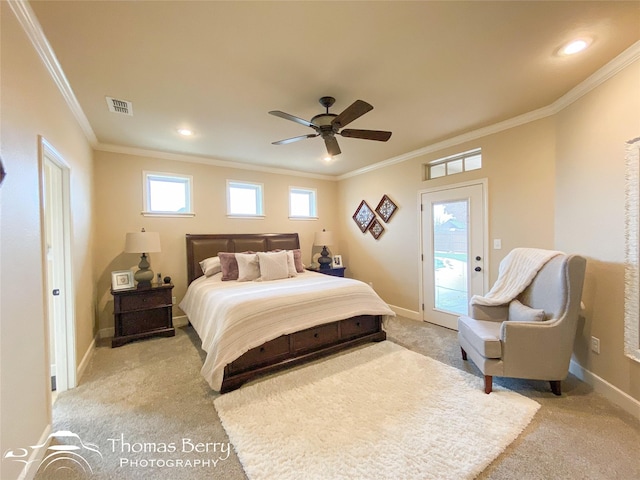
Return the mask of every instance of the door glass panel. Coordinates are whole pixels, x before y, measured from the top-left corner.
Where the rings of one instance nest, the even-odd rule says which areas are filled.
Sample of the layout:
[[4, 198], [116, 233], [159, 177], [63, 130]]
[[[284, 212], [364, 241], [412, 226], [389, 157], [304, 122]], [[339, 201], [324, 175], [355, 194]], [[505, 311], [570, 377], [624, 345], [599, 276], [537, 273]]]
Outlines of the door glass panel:
[[433, 234], [434, 296], [436, 309], [458, 314], [468, 314], [468, 308], [468, 214], [468, 200], [462, 200], [432, 204]]

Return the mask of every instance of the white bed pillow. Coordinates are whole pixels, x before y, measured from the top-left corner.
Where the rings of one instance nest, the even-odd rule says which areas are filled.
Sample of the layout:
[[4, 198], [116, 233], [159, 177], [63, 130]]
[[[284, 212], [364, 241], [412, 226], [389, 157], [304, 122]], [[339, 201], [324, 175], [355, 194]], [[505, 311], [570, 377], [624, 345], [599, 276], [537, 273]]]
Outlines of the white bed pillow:
[[221, 263], [219, 257], [215, 256], [216, 257], [210, 257], [200, 262], [199, 263], [202, 270], [205, 276], [209, 277], [213, 275], [222, 271]]
[[238, 281], [252, 281], [258, 279], [260, 276], [260, 271], [257, 254], [253, 253], [249, 254], [237, 253], [235, 255], [238, 266]]
[[290, 276], [289, 271], [289, 265], [288, 260], [289, 256], [286, 251], [280, 251], [278, 252], [258, 252], [257, 254], [259, 262], [260, 280], [267, 281], [287, 278]]

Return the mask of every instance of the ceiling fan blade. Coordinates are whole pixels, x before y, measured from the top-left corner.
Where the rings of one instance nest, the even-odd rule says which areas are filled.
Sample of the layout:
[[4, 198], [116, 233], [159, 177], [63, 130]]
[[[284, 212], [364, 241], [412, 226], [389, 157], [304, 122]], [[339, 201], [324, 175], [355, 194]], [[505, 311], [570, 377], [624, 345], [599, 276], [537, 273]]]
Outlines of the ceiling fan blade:
[[336, 139], [334, 135], [329, 135], [324, 137], [325, 142], [327, 149], [328, 154], [333, 157], [339, 155], [341, 152], [340, 148]]
[[286, 139], [274, 142], [271, 143], [274, 145], [279, 145], [291, 143], [299, 141], [304, 139], [311, 138], [319, 136], [319, 134], [307, 134], [309, 135], [304, 135]]
[[373, 106], [361, 100], [357, 100], [336, 117], [332, 120], [332, 125], [338, 128], [342, 128], [374, 108]]
[[392, 133], [387, 131], [367, 130], [349, 129], [345, 129], [338, 133], [342, 136], [363, 139], [380, 141], [385, 142], [391, 137]]
[[297, 117], [281, 111], [269, 111], [268, 113], [281, 118], [293, 121], [300, 124], [310, 127], [317, 127], [317, 126], [310, 122], [301, 118]]

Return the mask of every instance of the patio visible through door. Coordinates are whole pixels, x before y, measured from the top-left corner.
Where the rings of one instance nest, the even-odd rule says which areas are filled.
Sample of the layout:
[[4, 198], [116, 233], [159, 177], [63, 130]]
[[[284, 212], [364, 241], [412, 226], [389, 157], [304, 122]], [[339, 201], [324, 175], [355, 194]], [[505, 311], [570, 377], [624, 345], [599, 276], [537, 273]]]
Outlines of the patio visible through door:
[[473, 294], [483, 295], [485, 280], [484, 264], [485, 256], [485, 206], [484, 195], [486, 184], [482, 183], [443, 187], [421, 193], [422, 217], [422, 254], [423, 320], [453, 329], [457, 329], [457, 319], [460, 314], [467, 314], [469, 300]]

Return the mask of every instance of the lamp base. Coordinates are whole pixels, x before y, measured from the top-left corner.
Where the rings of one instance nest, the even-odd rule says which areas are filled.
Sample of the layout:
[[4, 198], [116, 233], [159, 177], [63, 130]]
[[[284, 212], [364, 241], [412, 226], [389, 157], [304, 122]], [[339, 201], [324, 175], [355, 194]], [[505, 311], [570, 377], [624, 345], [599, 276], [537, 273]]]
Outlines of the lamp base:
[[141, 260], [138, 266], [139, 270], [134, 273], [134, 279], [137, 283], [137, 288], [151, 288], [151, 283], [154, 277], [153, 271], [149, 269], [149, 264], [147, 260], [146, 254], [142, 253]]
[[332, 262], [331, 258], [329, 257], [329, 253], [326, 246], [324, 246], [320, 256], [318, 259], [319, 267], [321, 269], [329, 269]]

